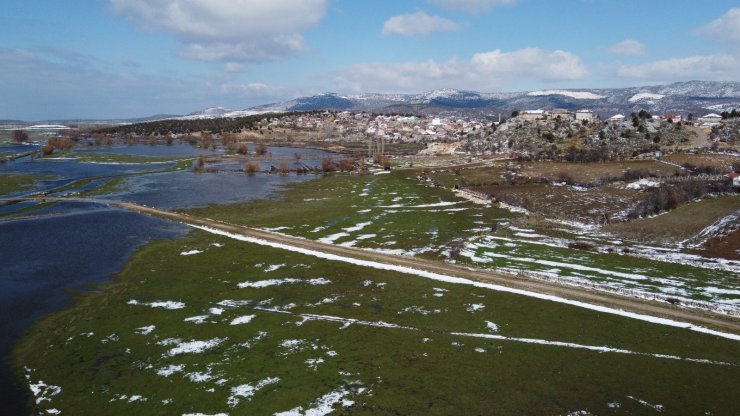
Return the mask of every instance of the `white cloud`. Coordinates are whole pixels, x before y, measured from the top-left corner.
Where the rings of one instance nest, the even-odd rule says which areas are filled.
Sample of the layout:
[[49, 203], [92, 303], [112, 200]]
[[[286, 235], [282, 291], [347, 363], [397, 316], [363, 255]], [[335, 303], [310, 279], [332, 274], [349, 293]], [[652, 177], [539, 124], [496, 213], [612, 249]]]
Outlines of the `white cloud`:
[[503, 52], [497, 50], [475, 54], [472, 58], [471, 62], [474, 69], [481, 74], [509, 77], [526, 77], [544, 81], [576, 80], [586, 78], [589, 74], [579, 57], [569, 52], [560, 50], [550, 51], [537, 48], [527, 48], [516, 51], [510, 52]]
[[722, 16], [699, 29], [699, 33], [721, 39], [731, 41], [740, 41], [740, 8], [732, 8]]
[[356, 92], [374, 91], [379, 92], [415, 92], [437, 88], [450, 87], [482, 90], [498, 87], [510, 81], [532, 80], [543, 83], [584, 79], [590, 74], [577, 56], [565, 51], [550, 51], [534, 48], [529, 48], [505, 53], [498, 50], [474, 54], [470, 60], [459, 60], [454, 58], [443, 62], [432, 60], [392, 64], [374, 63], [356, 65], [334, 75], [335, 85]]
[[[222, 74], [212, 77], [203, 74], [196, 76], [182, 76], [173, 71], [159, 73], [145, 72], [128, 66], [121, 72], [104, 65], [97, 68], [94, 61], [74, 60], [65, 59], [53, 50], [31, 50], [0, 48], [0, 94], [4, 99], [0, 101], [0, 114], [9, 119], [39, 120], [60, 119], [95, 118], [104, 119], [148, 116], [155, 114], [186, 114], [199, 109], [218, 105], [239, 109], [268, 102], [280, 101], [308, 91], [289, 91], [282, 87], [253, 82], [241, 84]], [[63, 55], [70, 56], [70, 51]]]
[[431, 16], [422, 11], [418, 11], [414, 13], [395, 16], [388, 19], [383, 25], [382, 34], [386, 36], [396, 35], [405, 36], [423, 35], [437, 31], [453, 31], [459, 29], [459, 25], [451, 20], [443, 18], [439, 16]]
[[519, 0], [428, 0], [430, 3], [451, 9], [460, 10], [473, 13], [489, 10], [494, 7], [513, 4]]
[[452, 79], [456, 79], [464, 75], [463, 65], [452, 59], [446, 62], [439, 63], [433, 60], [395, 64], [373, 63], [355, 65], [343, 71], [335, 77], [335, 84], [344, 89], [348, 89], [356, 92], [373, 91], [383, 92], [406, 91], [417, 91], [421, 89], [428, 89], [432, 86], [443, 86]]
[[617, 70], [617, 75], [624, 78], [630, 78], [660, 82], [687, 80], [697, 79], [702, 80], [737, 80], [740, 61], [737, 56], [726, 54], [715, 54], [717, 55], [694, 56], [656, 61], [638, 65], [622, 65]]
[[316, 24], [326, 12], [329, 0], [110, 0], [111, 8], [115, 13], [126, 17], [142, 30], [162, 30], [185, 44], [183, 55], [193, 59], [224, 61], [260, 61], [278, 59], [305, 50], [304, 43], [300, 32]]
[[245, 97], [256, 98], [260, 98], [267, 97], [271, 98], [278, 97], [283, 97], [287, 94], [284, 88], [277, 86], [269, 85], [262, 83], [247, 83], [241, 84], [225, 83], [220, 86], [220, 91], [224, 94], [234, 94]]
[[247, 66], [237, 62], [225, 62], [224, 65], [224, 71], [234, 73], [247, 71]]
[[630, 39], [626, 39], [611, 46], [608, 50], [609, 54], [620, 55], [629, 55], [634, 56], [645, 55], [645, 45], [638, 41]]

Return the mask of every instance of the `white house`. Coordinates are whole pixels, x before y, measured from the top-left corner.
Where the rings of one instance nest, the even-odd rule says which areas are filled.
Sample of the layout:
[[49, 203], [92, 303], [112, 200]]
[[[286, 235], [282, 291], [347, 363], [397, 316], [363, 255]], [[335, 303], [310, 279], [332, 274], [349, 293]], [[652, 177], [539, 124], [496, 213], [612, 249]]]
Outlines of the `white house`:
[[667, 114], [663, 116], [662, 119], [666, 121], [670, 121], [669, 120], [675, 123], [681, 122], [682, 121], [682, 117], [681, 115], [673, 114]]
[[589, 122], [593, 120], [593, 114], [591, 110], [587, 109], [582, 109], [575, 112], [575, 119], [578, 121], [584, 120], [589, 121]]
[[519, 117], [524, 120], [531, 121], [543, 119], [545, 118], [545, 114], [544, 110], [539, 109], [541, 110], [526, 110], [519, 113]]
[[619, 122], [623, 121], [625, 118], [626, 117], [622, 114], [616, 114], [608, 119], [608, 121]]
[[710, 113], [698, 119], [701, 124], [706, 125], [710, 125], [708, 126], [719, 124], [722, 118], [721, 115], [719, 115], [714, 113]]

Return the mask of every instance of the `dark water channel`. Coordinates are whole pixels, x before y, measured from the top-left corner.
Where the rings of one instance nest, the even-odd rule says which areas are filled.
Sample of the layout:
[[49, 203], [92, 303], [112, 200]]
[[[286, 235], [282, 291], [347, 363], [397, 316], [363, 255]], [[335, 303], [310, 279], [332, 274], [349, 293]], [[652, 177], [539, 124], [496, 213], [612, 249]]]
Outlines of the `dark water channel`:
[[[155, 239], [180, 237], [189, 230], [186, 226], [100, 205], [68, 202], [56, 204], [19, 215], [50, 215], [26, 220], [0, 221], [0, 314], [3, 318], [0, 324], [0, 355], [3, 359], [0, 369], [0, 415], [27, 414], [28, 388], [19, 385], [10, 369], [8, 357], [14, 342], [40, 317], [69, 306], [71, 301], [70, 290], [88, 290], [98, 284], [110, 281], [110, 276], [121, 269], [136, 248]], [[151, 173], [169, 165], [81, 163], [72, 160], [40, 161], [24, 158], [0, 165], [0, 173], [16, 172], [55, 176], [52, 180], [41, 181], [32, 192], [47, 191], [85, 178], [100, 177], [92, 186], [103, 184], [108, 176], [124, 175], [123, 192], [107, 197], [140, 203], [166, 209], [195, 207], [221, 203], [232, 203], [270, 197], [282, 183], [311, 179], [315, 176], [284, 176], [260, 174], [251, 177], [238, 172], [239, 163], [225, 162], [217, 168], [220, 173], [195, 173], [191, 170]], [[74, 151], [159, 156], [191, 156], [214, 153], [184, 145], [168, 146], [127, 146], [100, 148], [82, 148]], [[315, 166], [327, 153], [319, 151], [289, 148], [270, 148], [273, 158], [284, 160], [300, 151], [303, 163]], [[1, 216], [25, 205], [0, 207]], [[261, 166], [278, 165], [268, 160], [261, 160]]]

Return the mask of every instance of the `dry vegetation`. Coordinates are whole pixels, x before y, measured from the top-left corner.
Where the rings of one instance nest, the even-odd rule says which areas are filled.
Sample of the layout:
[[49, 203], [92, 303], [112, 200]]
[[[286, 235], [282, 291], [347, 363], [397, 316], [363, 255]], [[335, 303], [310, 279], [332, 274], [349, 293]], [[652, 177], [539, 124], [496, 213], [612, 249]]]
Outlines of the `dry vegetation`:
[[649, 218], [637, 219], [633, 221], [605, 226], [606, 231], [634, 239], [645, 241], [660, 242], [681, 241], [692, 237], [710, 224], [738, 210], [739, 204], [737, 196], [727, 196], [723, 197], [707, 199], [697, 202], [685, 204], [665, 214]]

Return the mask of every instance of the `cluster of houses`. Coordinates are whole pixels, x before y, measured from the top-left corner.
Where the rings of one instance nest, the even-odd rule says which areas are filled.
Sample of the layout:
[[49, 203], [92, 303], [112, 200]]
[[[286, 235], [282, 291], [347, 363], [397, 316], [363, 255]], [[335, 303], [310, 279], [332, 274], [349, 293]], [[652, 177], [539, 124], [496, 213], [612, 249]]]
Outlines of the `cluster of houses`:
[[475, 120], [467, 120], [434, 116], [377, 115], [364, 112], [356, 113], [345, 111], [340, 113], [326, 112], [316, 115], [288, 116], [264, 121], [263, 127], [304, 129], [324, 132], [327, 138], [373, 137], [391, 142], [415, 142], [423, 140], [433, 141], [446, 139], [455, 140], [459, 139], [462, 135], [470, 133], [491, 125], [491, 121]]
[[582, 109], [573, 113], [563, 109], [555, 109], [551, 110], [526, 110], [519, 113], [517, 117], [523, 120], [531, 121], [542, 120], [584, 121], [583, 120], [591, 122], [594, 118], [593, 112], [588, 109]]
[[[339, 112], [328, 112], [305, 115], [292, 115], [262, 120], [261, 127], [300, 129], [322, 132], [326, 139], [361, 139], [367, 137], [383, 139], [387, 142], [408, 142], [457, 140], [471, 133], [484, 132], [498, 122], [491, 122], [493, 116], [463, 119], [454, 117], [431, 116], [378, 115], [365, 112], [356, 113], [347, 111]], [[583, 109], [573, 112], [563, 109], [541, 110], [524, 110], [515, 115], [518, 120], [541, 122], [558, 120], [568, 122], [591, 122], [601, 118], [589, 109]], [[675, 123], [681, 122], [704, 127], [709, 127], [719, 124], [722, 119], [720, 115], [712, 113], [692, 120], [686, 120], [679, 114], [668, 114], [661, 116], [652, 116], [654, 120], [671, 121]], [[621, 123], [629, 118], [622, 114], [617, 114], [606, 119], [607, 122]]]
[[[586, 121], [591, 122], [596, 118], [591, 110], [587, 109], [583, 109], [572, 112], [562, 109], [545, 110], [540, 109], [536, 110], [527, 110], [519, 112], [517, 116], [519, 119], [527, 121], [545, 121], [552, 120], [575, 121]], [[698, 126], [709, 127], [718, 125], [722, 119], [722, 115], [711, 113], [693, 120], [685, 120], [680, 114], [666, 114], [662, 116], [653, 115], [652, 120], [670, 121], [675, 123], [682, 122], [684, 123], [689, 122]], [[605, 119], [609, 122], [621, 122], [625, 120], [626, 116], [622, 114], [617, 114]]]

